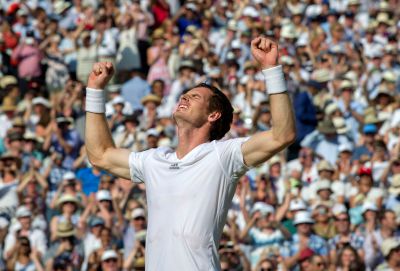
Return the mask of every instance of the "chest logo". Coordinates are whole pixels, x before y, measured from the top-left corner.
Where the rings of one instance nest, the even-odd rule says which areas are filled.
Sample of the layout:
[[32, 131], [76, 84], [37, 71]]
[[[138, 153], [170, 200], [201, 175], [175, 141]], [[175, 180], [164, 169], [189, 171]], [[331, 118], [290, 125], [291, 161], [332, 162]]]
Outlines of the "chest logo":
[[169, 169], [174, 170], [180, 169], [179, 165], [177, 164], [179, 163], [174, 163], [170, 165]]

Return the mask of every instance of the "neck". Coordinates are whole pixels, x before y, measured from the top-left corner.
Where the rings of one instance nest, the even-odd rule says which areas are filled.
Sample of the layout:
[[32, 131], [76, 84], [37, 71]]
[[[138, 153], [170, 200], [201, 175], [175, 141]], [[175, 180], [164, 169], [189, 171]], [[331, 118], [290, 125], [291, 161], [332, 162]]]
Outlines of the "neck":
[[391, 237], [393, 234], [393, 230], [390, 229], [386, 227], [382, 227], [381, 229], [381, 233], [384, 238]]
[[178, 128], [178, 138], [179, 142], [176, 151], [177, 157], [180, 159], [190, 152], [192, 150], [199, 145], [209, 141], [208, 129], [204, 126], [197, 128], [190, 127], [192, 128], [184, 128], [182, 127]]

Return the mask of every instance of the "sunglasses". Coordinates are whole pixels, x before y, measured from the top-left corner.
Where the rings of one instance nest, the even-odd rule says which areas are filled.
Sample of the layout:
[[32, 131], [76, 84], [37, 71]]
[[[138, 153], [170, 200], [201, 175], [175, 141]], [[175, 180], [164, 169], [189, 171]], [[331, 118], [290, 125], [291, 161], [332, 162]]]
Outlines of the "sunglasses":
[[347, 218], [345, 219], [335, 219], [335, 221], [340, 222], [349, 222], [349, 219]]
[[109, 263], [111, 262], [116, 263], [117, 261], [117, 259], [113, 258], [109, 258], [111, 259], [104, 260], [104, 262]]

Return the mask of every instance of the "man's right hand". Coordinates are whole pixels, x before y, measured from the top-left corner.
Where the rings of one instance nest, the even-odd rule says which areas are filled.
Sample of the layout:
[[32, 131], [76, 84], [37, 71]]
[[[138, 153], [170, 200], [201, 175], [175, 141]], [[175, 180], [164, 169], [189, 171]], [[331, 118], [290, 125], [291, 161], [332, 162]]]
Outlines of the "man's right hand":
[[103, 90], [105, 87], [112, 77], [114, 73], [114, 68], [111, 62], [100, 62], [94, 64], [91, 72], [89, 76], [87, 86], [89, 88]]

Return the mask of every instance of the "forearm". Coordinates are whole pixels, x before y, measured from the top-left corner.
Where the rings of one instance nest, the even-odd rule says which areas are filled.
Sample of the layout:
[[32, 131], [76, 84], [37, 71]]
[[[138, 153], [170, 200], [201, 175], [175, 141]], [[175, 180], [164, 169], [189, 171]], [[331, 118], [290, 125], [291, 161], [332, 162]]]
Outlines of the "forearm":
[[107, 149], [115, 147], [106, 119], [105, 114], [86, 112], [86, 121], [85, 138], [87, 154], [89, 159], [91, 163], [97, 166], [101, 167], [102, 156], [106, 153]]
[[289, 142], [295, 139], [296, 130], [295, 125], [295, 121], [292, 104], [289, 96], [287, 92], [276, 94], [270, 95], [270, 103], [272, 122], [273, 123], [272, 130], [273, 138], [277, 141], [284, 141], [284, 143]]

